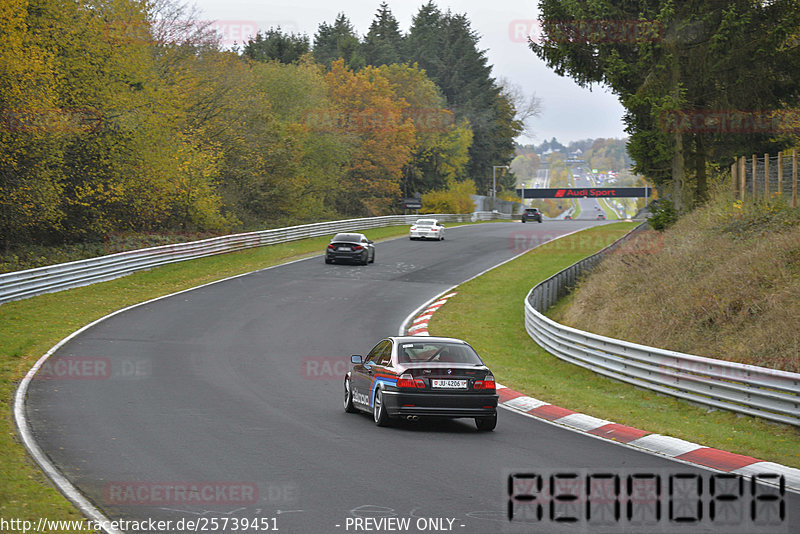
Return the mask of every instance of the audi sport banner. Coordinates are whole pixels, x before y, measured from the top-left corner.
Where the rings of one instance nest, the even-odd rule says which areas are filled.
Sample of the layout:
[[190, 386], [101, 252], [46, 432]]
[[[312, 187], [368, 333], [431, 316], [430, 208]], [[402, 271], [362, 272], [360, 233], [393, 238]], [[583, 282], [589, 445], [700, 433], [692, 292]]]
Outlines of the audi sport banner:
[[645, 197], [649, 196], [649, 188], [643, 187], [616, 187], [612, 188], [549, 188], [527, 189], [517, 189], [517, 194], [523, 196], [523, 198], [626, 198]]

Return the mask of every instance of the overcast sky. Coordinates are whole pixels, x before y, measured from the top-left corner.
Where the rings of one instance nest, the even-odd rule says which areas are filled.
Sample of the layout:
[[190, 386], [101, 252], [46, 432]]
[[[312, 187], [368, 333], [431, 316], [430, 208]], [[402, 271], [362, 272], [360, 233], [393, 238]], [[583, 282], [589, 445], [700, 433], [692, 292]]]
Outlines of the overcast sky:
[[[441, 10], [467, 14], [473, 29], [481, 35], [480, 48], [485, 49], [495, 77], [504, 78], [523, 89], [527, 95], [535, 94], [541, 100], [543, 110], [540, 117], [529, 122], [529, 133], [517, 138], [521, 144], [536, 143], [556, 137], [561, 143], [588, 138], [626, 137], [621, 120], [623, 108], [612, 94], [598, 86], [591, 91], [578, 87], [571, 79], [558, 77], [537, 58], [522, 39], [521, 34], [536, 34], [537, 2], [520, 0], [439, 0], [436, 4]], [[380, 0], [266, 0], [194, 0], [204, 19], [215, 20], [218, 28], [224, 36], [223, 43], [230, 45], [234, 41], [242, 42], [242, 35], [280, 25], [284, 31], [307, 34], [313, 43], [313, 36], [321, 22], [332, 23], [339, 12], [344, 12], [361, 37], [366, 34], [380, 4]], [[412, 18], [424, 1], [395, 0], [388, 3], [403, 32], [408, 32]]]

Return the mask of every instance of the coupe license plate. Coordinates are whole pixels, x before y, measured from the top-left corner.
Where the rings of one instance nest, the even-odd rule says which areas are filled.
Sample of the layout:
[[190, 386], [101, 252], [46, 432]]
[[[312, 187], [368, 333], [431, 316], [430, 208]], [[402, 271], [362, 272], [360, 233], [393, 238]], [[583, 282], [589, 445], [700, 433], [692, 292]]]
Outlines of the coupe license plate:
[[432, 379], [432, 388], [455, 389], [467, 389], [467, 380], [440, 379]]
[[339, 247], [339, 251], [351, 251], [351, 248], [349, 247]]

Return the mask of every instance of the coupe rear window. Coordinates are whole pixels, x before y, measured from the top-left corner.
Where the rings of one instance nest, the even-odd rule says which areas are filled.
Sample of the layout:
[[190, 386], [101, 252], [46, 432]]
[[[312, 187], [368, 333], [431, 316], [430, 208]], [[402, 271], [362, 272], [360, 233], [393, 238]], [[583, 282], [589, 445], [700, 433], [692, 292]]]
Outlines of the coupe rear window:
[[341, 233], [335, 235], [332, 241], [353, 242], [360, 242], [361, 238], [360, 234], [345, 233]]
[[413, 363], [430, 362], [453, 363], [482, 365], [483, 363], [475, 351], [470, 347], [466, 345], [450, 343], [415, 342], [401, 344], [398, 351], [398, 361], [402, 363]]
[[432, 226], [436, 225], [437, 221], [433, 220], [421, 219], [416, 221], [416, 225], [419, 226]]

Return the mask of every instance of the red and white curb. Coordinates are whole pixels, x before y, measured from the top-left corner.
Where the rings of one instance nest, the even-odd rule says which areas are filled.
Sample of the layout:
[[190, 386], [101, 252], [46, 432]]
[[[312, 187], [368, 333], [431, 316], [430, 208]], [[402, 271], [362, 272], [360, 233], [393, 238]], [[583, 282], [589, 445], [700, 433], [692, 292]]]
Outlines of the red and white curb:
[[450, 299], [458, 293], [452, 292], [443, 296], [428, 306], [412, 320], [411, 325], [407, 330], [407, 334], [413, 336], [429, 336], [428, 323], [434, 313]]
[[[653, 433], [573, 411], [530, 397], [497, 383], [500, 406], [580, 432], [683, 462], [722, 472], [749, 476], [770, 473], [784, 476], [785, 488], [800, 493], [800, 470], [779, 464], [704, 446], [677, 438]], [[432, 315], [457, 293], [453, 292], [441, 297], [414, 318], [408, 330], [409, 335], [430, 335], [427, 327]]]

